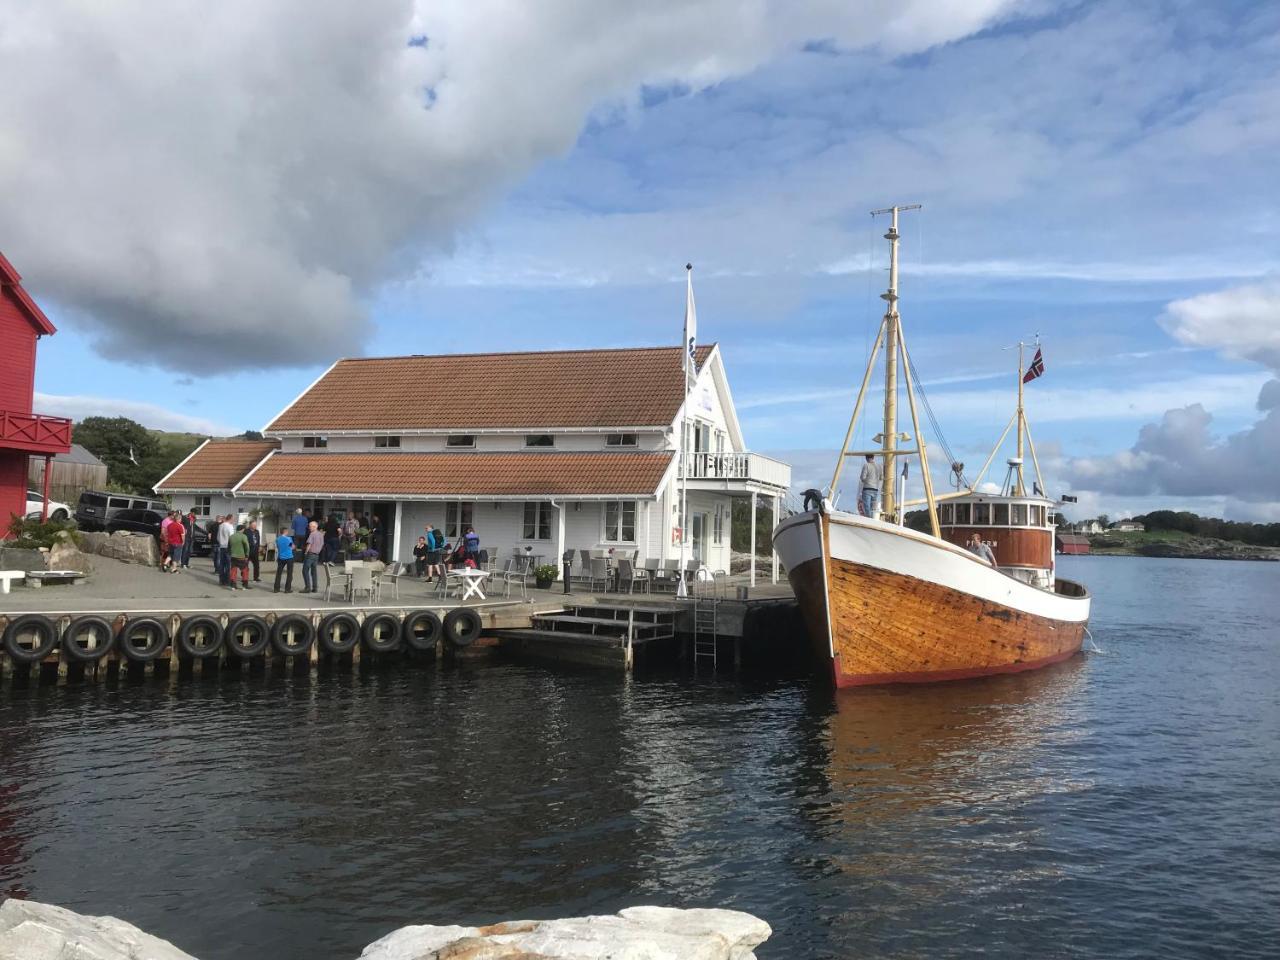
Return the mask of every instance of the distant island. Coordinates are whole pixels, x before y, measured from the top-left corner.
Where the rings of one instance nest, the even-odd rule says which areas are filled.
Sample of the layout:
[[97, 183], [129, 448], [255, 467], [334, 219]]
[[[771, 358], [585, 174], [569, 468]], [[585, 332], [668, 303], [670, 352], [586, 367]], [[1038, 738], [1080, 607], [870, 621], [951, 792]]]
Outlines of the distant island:
[[1264, 524], [1247, 523], [1200, 516], [1186, 511], [1155, 511], [1129, 520], [1111, 524], [1105, 515], [1091, 521], [1063, 525], [1061, 529], [1079, 530], [1088, 537], [1091, 553], [1099, 555], [1119, 555], [1195, 559], [1254, 560], [1280, 561], [1280, 523]]

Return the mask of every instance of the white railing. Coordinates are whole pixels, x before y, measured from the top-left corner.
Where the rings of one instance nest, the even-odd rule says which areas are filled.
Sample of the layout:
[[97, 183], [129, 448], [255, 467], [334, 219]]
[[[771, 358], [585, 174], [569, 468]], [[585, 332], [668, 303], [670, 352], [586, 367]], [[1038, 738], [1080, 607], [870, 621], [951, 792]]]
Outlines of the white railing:
[[687, 460], [688, 477], [692, 479], [751, 480], [783, 488], [790, 487], [791, 467], [787, 464], [756, 453], [721, 453], [699, 452], [689, 454]]

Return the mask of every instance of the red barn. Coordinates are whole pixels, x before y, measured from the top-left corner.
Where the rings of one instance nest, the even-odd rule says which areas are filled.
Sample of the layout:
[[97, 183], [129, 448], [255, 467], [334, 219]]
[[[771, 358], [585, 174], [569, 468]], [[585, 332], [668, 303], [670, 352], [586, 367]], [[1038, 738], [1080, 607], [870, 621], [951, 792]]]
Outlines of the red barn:
[[1079, 555], [1088, 554], [1090, 550], [1090, 542], [1087, 536], [1060, 532], [1056, 536], [1058, 554]]
[[33, 454], [46, 457], [46, 478], [49, 459], [70, 449], [72, 423], [68, 419], [38, 415], [33, 412], [34, 379], [37, 339], [55, 333], [55, 328], [21, 285], [21, 276], [0, 252], [0, 538], [7, 536], [9, 520], [12, 514], [23, 515], [26, 511], [28, 457]]

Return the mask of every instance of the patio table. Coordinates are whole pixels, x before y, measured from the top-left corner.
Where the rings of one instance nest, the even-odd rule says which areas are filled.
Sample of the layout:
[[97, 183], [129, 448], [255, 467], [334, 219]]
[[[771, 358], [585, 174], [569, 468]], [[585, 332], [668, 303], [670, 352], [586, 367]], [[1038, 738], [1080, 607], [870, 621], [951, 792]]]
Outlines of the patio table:
[[20, 581], [25, 579], [26, 575], [25, 571], [13, 570], [0, 570], [0, 593], [7, 594], [10, 592], [10, 586], [12, 581]]
[[462, 587], [464, 591], [460, 597], [464, 601], [473, 597], [482, 600], [486, 599], [483, 589], [483, 583], [490, 575], [488, 571], [472, 568], [448, 569], [447, 578]]

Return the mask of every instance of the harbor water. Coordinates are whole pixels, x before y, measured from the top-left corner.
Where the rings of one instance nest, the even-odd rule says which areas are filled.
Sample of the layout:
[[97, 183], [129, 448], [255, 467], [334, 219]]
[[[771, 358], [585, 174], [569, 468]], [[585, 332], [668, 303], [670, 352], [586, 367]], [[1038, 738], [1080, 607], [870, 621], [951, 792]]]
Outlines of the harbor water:
[[831, 693], [809, 677], [691, 673], [636, 677], [491, 661], [292, 676], [242, 674], [0, 689], [0, 892], [122, 917], [206, 960], [354, 958], [364, 944], [405, 923], [461, 923], [606, 912], [640, 903], [740, 908], [765, 918], [775, 929], [762, 958], [846, 958], [927, 956], [1276, 957], [1280, 929], [1280, 564], [1070, 557], [1062, 572], [1092, 587], [1096, 652], [1035, 673], [932, 686]]

